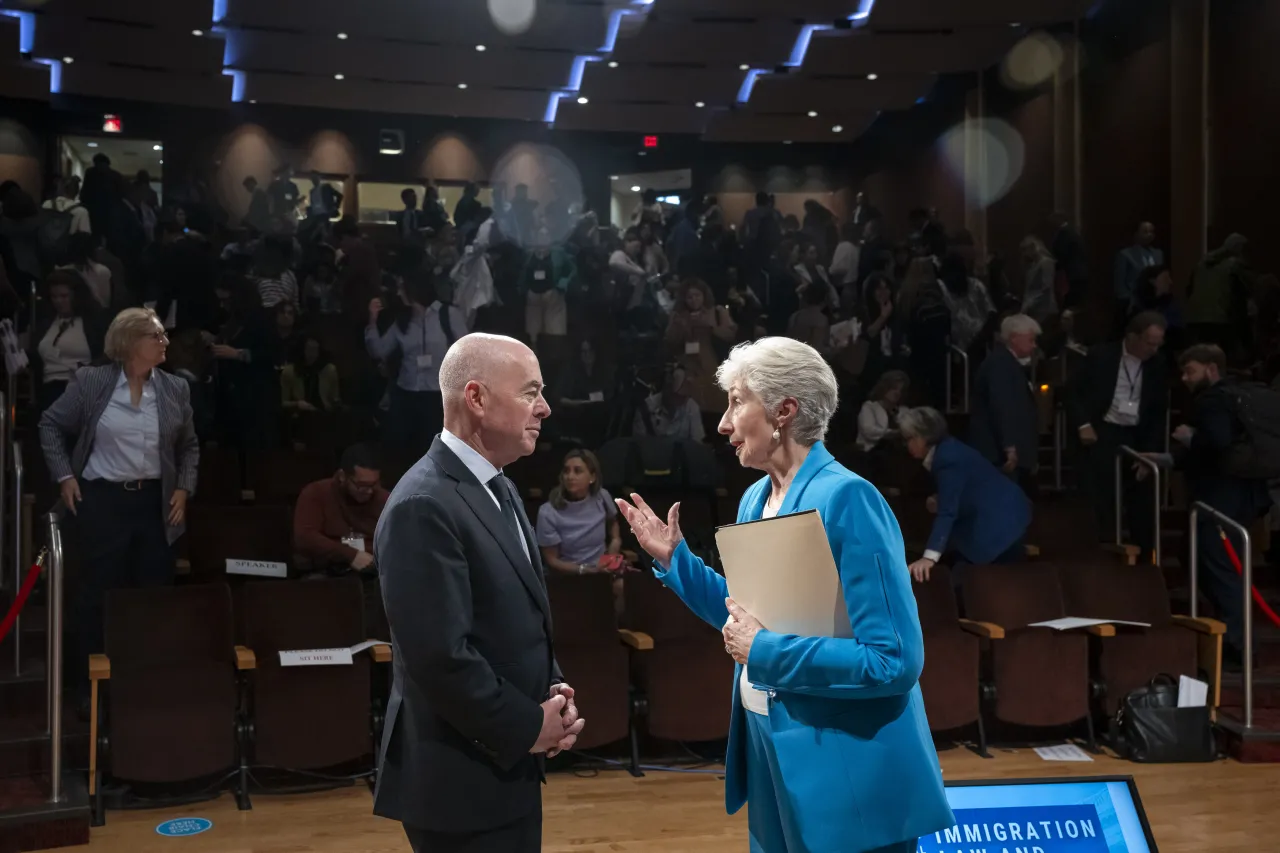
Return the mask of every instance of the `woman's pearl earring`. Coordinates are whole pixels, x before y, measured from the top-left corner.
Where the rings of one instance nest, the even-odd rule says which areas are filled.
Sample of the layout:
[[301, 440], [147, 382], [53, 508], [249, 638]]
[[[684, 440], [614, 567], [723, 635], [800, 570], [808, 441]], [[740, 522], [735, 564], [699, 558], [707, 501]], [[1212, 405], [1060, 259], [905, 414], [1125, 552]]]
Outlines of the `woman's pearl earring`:
[[781, 435], [779, 429], [775, 429], [772, 434], [772, 438], [774, 442], [780, 441]]

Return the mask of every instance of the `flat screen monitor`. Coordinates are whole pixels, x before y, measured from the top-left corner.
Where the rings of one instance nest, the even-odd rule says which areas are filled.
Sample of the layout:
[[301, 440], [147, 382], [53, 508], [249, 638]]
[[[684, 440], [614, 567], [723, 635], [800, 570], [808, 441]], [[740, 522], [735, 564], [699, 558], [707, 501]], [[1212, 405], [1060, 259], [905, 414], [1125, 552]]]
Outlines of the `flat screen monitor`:
[[955, 826], [919, 839], [918, 853], [1158, 853], [1133, 777], [1124, 776], [1100, 777], [982, 780], [948, 782], [946, 792], [957, 822]]

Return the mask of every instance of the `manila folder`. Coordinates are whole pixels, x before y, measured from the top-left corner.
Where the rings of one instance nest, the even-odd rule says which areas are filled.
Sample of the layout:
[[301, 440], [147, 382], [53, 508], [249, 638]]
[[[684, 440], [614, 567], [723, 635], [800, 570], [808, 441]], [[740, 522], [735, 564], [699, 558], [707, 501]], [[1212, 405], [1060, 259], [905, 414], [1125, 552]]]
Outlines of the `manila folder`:
[[790, 635], [850, 638], [852, 633], [840, 578], [821, 517], [815, 509], [773, 518], [724, 526], [717, 529], [716, 540], [731, 597], [745, 610], [756, 617], [768, 630]]

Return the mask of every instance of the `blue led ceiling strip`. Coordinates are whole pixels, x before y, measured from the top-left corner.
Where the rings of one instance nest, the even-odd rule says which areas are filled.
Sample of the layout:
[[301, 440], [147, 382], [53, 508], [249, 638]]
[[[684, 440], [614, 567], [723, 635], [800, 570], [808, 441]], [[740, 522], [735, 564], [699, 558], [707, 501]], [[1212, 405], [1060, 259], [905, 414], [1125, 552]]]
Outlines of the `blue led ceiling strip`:
[[[9, 9], [0, 9], [0, 15], [17, 19], [19, 23], [19, 50], [21, 54], [28, 56], [33, 53], [35, 45], [36, 19], [35, 13], [30, 11]], [[63, 63], [60, 59], [50, 58], [33, 57], [34, 61], [49, 68], [49, 74], [50, 94], [60, 93], [63, 67]]]
[[247, 71], [234, 67], [236, 58], [233, 52], [233, 31], [224, 26], [223, 22], [228, 14], [229, 0], [212, 0], [212, 24], [209, 32], [218, 34], [223, 38], [224, 46], [223, 67], [222, 74], [232, 78], [232, 86], [231, 101], [238, 103], [244, 101], [247, 82]]
[[605, 42], [596, 53], [576, 56], [572, 65], [568, 84], [565, 88], [551, 92], [544, 115], [544, 122], [551, 126], [555, 122], [559, 103], [562, 99], [575, 97], [580, 90], [587, 63], [603, 61], [612, 53], [624, 18], [628, 16], [645, 16], [655, 0], [628, 0], [628, 4], [611, 12], [606, 31]]
[[[801, 28], [787, 60], [781, 63], [781, 67], [792, 69], [802, 65], [814, 33], [833, 30], [835, 25], [827, 24], [806, 24]], [[758, 79], [765, 74], [774, 73], [767, 69], [752, 68], [747, 71], [738, 93], [737, 100], [739, 104], [746, 104]], [[846, 19], [856, 28], [865, 25], [875, 6], [876, 0], [859, 0], [859, 10]]]

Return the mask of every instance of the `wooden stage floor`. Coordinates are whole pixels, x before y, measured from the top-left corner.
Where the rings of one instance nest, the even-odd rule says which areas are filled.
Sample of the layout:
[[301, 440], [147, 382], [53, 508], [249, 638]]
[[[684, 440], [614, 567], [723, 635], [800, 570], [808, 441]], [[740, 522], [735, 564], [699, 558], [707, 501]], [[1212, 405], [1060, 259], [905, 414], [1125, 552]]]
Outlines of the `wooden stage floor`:
[[[1280, 765], [1242, 765], [1228, 760], [1209, 765], [1139, 765], [1099, 756], [1091, 763], [1045, 762], [1029, 751], [996, 751], [994, 760], [985, 760], [957, 748], [941, 754], [947, 779], [1088, 775], [1135, 775], [1161, 853], [1253, 853], [1274, 848], [1274, 814], [1280, 799]], [[369, 791], [362, 786], [317, 794], [255, 797], [252, 812], [238, 812], [231, 797], [180, 809], [109, 812], [107, 825], [93, 830], [90, 850], [96, 853], [169, 853], [179, 846], [186, 853], [400, 853], [410, 850], [398, 824], [372, 816]], [[716, 776], [654, 772], [639, 780], [620, 772], [607, 772], [590, 779], [555, 773], [545, 790], [544, 851], [558, 853], [744, 853], [748, 849], [745, 812], [731, 818], [723, 812], [723, 784]], [[177, 839], [158, 836], [154, 828], [164, 820], [186, 816], [207, 817], [215, 826], [201, 835]]]

